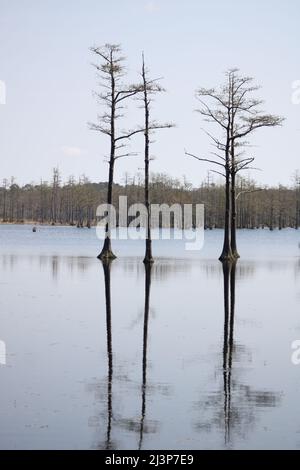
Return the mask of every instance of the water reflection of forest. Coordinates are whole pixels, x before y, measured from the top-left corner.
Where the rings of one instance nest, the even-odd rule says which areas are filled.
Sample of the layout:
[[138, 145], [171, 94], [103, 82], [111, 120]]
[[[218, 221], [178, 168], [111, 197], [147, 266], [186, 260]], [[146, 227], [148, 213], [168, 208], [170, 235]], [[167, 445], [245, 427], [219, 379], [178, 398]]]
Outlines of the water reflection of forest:
[[[0, 257], [0, 265], [2, 270], [8, 270], [12, 271], [22, 263], [26, 264], [33, 267], [38, 267], [41, 271], [50, 270], [54, 280], [58, 279], [60, 273], [72, 275], [75, 274], [84, 274], [97, 266], [97, 260], [87, 257], [67, 256], [51, 255], [53, 256], [42, 255], [34, 256], [13, 254], [7, 255], [3, 253]], [[160, 259], [153, 265], [152, 276], [154, 280], [166, 280], [171, 274], [180, 275], [184, 275], [192, 270], [197, 269], [204, 273], [208, 279], [218, 278], [222, 279], [222, 267], [219, 262], [213, 260], [173, 259]], [[300, 275], [300, 259], [292, 258], [288, 260], [283, 259], [273, 260], [240, 261], [236, 269], [236, 279], [243, 279], [252, 278], [258, 269], [263, 268], [269, 271], [276, 271], [280, 274], [288, 270], [293, 267], [296, 277]], [[143, 265], [138, 258], [120, 258], [117, 262], [115, 267], [125, 273], [138, 278], [144, 275], [143, 270]]]

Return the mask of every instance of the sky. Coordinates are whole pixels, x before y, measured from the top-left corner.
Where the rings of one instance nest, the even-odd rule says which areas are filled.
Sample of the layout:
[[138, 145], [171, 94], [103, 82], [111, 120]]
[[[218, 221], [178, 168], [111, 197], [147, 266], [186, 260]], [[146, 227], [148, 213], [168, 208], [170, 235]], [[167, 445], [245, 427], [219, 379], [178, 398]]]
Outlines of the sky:
[[[109, 139], [89, 129], [88, 122], [94, 122], [101, 110], [93, 95], [99, 81], [91, 64], [94, 60], [89, 48], [107, 43], [121, 44], [125, 55], [129, 82], [139, 81], [142, 51], [152, 77], [163, 77], [162, 82], [166, 92], [157, 97], [151, 111], [154, 119], [176, 122], [176, 128], [158, 131], [153, 138], [151, 167], [153, 172], [163, 172], [181, 180], [184, 176], [196, 186], [206, 177], [210, 166], [184, 156], [184, 149], [201, 157], [209, 158], [212, 147], [202, 128], [212, 129], [195, 110], [198, 106], [194, 91], [200, 87], [214, 87], [222, 83], [226, 69], [238, 67], [243, 75], [252, 75], [260, 86], [259, 97], [265, 100], [264, 111], [284, 116], [286, 120], [282, 128], [260, 130], [251, 140], [253, 147], [248, 150], [250, 156], [256, 157], [256, 165], [260, 170], [251, 172], [250, 176], [267, 185], [292, 184], [292, 174], [299, 167], [300, 99], [295, 99], [293, 87], [300, 88], [300, 64], [299, 57], [300, 29], [300, 0], [254, 0], [250, 1], [226, 0], [50, 0], [0, 0], [0, 180], [14, 176], [19, 184], [50, 180], [53, 167], [59, 166], [64, 181], [72, 174], [77, 178], [83, 174], [95, 182], [107, 180], [108, 167], [105, 157], [109, 151]], [[126, 171], [130, 176], [143, 168], [143, 143], [142, 136], [131, 140], [129, 150], [139, 155], [117, 161], [115, 179], [122, 183]], [[132, 127], [134, 123], [141, 123], [142, 115], [137, 101], [131, 101], [121, 127]]]

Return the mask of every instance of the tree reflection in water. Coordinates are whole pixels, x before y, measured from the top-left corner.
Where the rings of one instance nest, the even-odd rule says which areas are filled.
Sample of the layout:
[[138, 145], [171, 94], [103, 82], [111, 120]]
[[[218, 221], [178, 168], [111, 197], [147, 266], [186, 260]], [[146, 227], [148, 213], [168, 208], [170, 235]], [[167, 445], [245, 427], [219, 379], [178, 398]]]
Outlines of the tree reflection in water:
[[147, 354], [148, 332], [149, 313], [150, 299], [151, 277], [152, 264], [145, 264], [145, 297], [144, 314], [143, 337], [143, 344], [142, 377], [142, 404], [141, 417], [140, 428], [139, 449], [143, 448], [142, 447], [144, 432], [144, 428], [146, 412], [146, 397], [147, 375]]
[[[246, 438], [247, 433], [254, 424], [258, 416], [258, 412], [269, 407], [274, 407], [278, 406], [281, 400], [281, 394], [265, 390], [262, 391], [253, 389], [248, 385], [244, 384], [239, 376], [241, 369], [241, 359], [239, 355], [245, 348], [238, 346], [234, 340], [235, 312], [236, 284], [236, 277], [237, 261], [233, 262], [222, 262], [223, 274], [224, 298], [224, 332], [222, 358], [223, 362], [222, 369], [222, 387], [215, 392], [211, 393], [202, 399], [197, 404], [197, 408], [203, 410], [203, 419], [194, 426], [200, 432], [208, 432], [223, 431], [225, 447], [230, 447], [236, 434], [240, 438]], [[205, 421], [205, 410], [209, 413], [210, 417]], [[234, 363], [238, 363], [239, 367], [234, 368]]]
[[111, 436], [112, 414], [112, 394], [113, 372], [113, 363], [112, 340], [112, 333], [111, 310], [111, 285], [110, 281], [111, 267], [111, 261], [103, 261], [102, 263], [104, 272], [105, 286], [106, 312], [106, 319], [107, 341], [107, 351], [108, 367], [107, 390], [107, 424], [106, 445], [106, 449], [111, 449]]

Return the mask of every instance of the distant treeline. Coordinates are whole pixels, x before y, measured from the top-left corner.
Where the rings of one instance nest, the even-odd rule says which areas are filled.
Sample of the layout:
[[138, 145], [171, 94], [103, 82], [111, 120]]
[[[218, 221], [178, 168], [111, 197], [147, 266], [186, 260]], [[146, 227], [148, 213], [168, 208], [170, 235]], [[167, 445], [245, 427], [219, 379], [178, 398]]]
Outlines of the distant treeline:
[[[52, 181], [19, 186], [12, 177], [11, 181], [4, 180], [0, 192], [0, 221], [4, 223], [23, 223], [60, 224], [80, 227], [90, 227], [96, 223], [96, 209], [99, 204], [106, 202], [107, 194], [107, 183], [92, 183], [84, 176], [77, 182], [72, 176], [65, 184], [61, 182], [59, 171], [55, 169], [53, 173]], [[294, 184], [290, 187], [281, 186], [273, 187], [259, 187], [255, 181], [249, 179], [239, 178], [237, 185], [237, 228], [257, 228], [282, 229], [288, 227], [299, 229], [300, 223], [300, 178], [296, 174]], [[213, 182], [209, 177], [198, 187], [194, 187], [187, 181], [174, 179], [165, 174], [152, 174], [150, 187], [152, 204], [190, 204], [203, 203], [205, 207], [205, 225], [207, 229], [224, 228], [224, 186], [220, 183]], [[142, 176], [138, 174], [132, 177], [125, 175], [123, 184], [114, 184], [114, 203], [117, 210], [119, 197], [124, 195], [128, 197], [128, 206], [135, 203], [144, 201], [144, 189]]]

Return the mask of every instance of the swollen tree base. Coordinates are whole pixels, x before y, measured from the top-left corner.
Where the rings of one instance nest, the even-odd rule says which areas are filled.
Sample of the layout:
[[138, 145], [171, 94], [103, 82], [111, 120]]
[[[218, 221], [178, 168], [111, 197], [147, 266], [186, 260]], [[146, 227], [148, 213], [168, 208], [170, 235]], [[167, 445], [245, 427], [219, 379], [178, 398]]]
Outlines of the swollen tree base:
[[97, 258], [102, 261], [107, 262], [107, 261], [111, 261], [117, 258], [111, 250], [102, 250], [102, 251], [98, 256]]
[[[151, 237], [149, 237], [146, 239], [145, 256], [143, 263], [146, 265], [150, 265], [154, 263], [154, 259], [152, 255], [152, 242]], [[150, 227], [148, 227], [148, 230], [150, 234]], [[148, 217], [150, 217], [149, 214]]]
[[230, 261], [235, 261], [240, 258], [240, 256], [235, 245], [233, 248], [232, 246], [225, 243], [222, 253], [219, 259], [219, 261], [223, 262]]
[[226, 253], [227, 252], [223, 252], [219, 258], [219, 261], [222, 262], [231, 262], [235, 260], [236, 259], [232, 252]]
[[111, 242], [110, 238], [106, 238], [104, 242], [104, 244], [103, 248], [101, 252], [97, 258], [102, 261], [107, 262], [107, 261], [111, 261], [117, 258], [112, 251], [111, 246]]
[[233, 259], [237, 260], [237, 259], [241, 258], [240, 257], [239, 253], [235, 250], [233, 250], [232, 253]]

